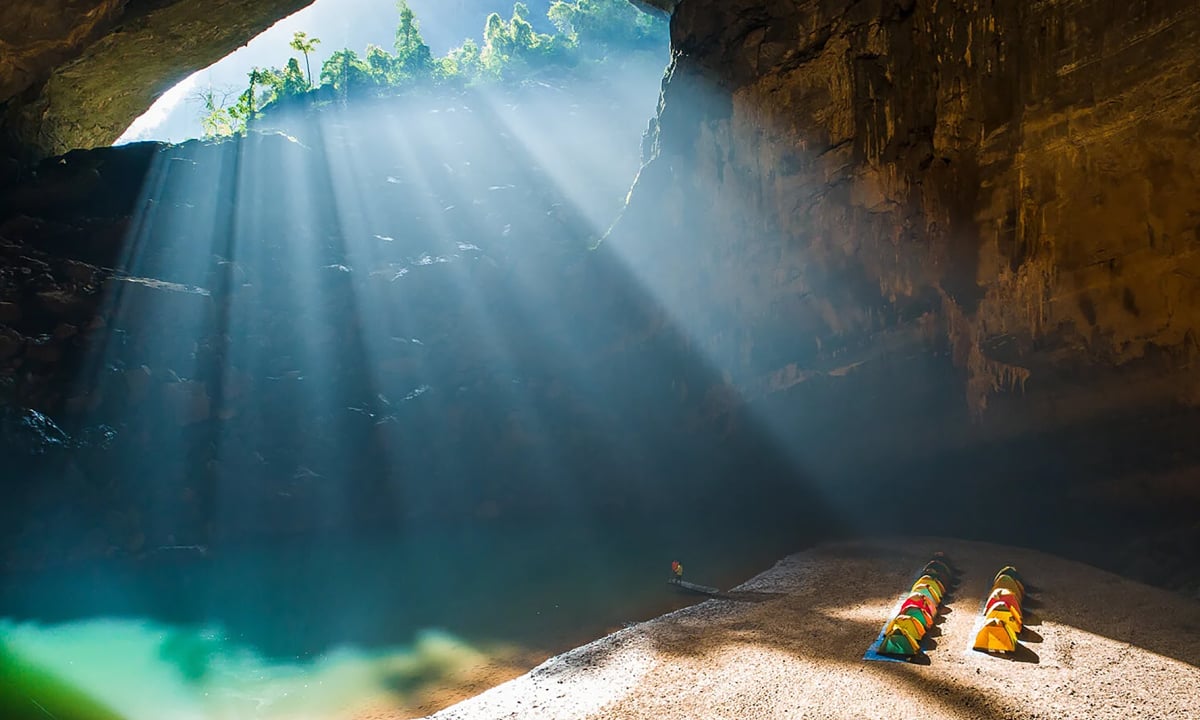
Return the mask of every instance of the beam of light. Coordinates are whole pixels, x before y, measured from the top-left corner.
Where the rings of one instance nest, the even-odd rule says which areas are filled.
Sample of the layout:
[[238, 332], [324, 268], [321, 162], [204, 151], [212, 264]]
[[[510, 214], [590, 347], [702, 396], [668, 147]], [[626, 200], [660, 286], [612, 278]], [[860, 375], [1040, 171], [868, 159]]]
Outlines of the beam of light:
[[[466, 120], [436, 117], [454, 110], [453, 106], [417, 119], [417, 126], [393, 137], [419, 174], [416, 182], [422, 202], [422, 215], [428, 218], [432, 254], [423, 254], [417, 263], [446, 264], [444, 274], [467, 326], [456, 329], [460, 337], [477, 338], [473, 344], [484, 349], [482, 387], [499, 382], [502, 401], [509, 412], [504, 430], [512, 441], [522, 445], [528, 471], [539, 492], [557, 498], [556, 506], [570, 501], [564, 495], [564, 484], [555, 480], [564, 470], [551, 448], [535, 439], [546, 436], [527, 386], [532, 369], [517, 340], [519, 331], [503, 311], [530, 290], [517, 282], [484, 296], [469, 260], [479, 261], [480, 249], [474, 243], [490, 246], [480, 238], [495, 237], [497, 227], [486, 228], [477, 203], [488, 194], [483, 188], [510, 185], [522, 171], [521, 166], [506, 167], [493, 150], [477, 150], [479, 139], [474, 140], [469, 148], [462, 148], [459, 138], [480, 132], [479, 119], [466, 114]], [[542, 316], [554, 314], [552, 309], [546, 308]]]
[[[575, 302], [555, 295], [563, 287], [560, 273], [573, 271], [560, 261], [578, 255], [597, 226], [578, 205], [569, 188], [562, 187], [550, 171], [550, 186], [555, 189], [555, 196], [529, 199], [550, 221], [546, 224], [566, 230], [559, 249], [513, 247], [510, 253], [550, 253], [550, 259], [511, 259], [505, 266], [512, 279], [503, 296], [504, 315], [487, 313], [488, 301], [468, 277], [461, 277], [458, 293], [470, 299], [474, 326], [484, 333], [488, 344], [499, 349], [499, 365], [513, 376], [510, 392], [514, 411], [511, 417], [512, 431], [531, 440], [552, 437], [550, 423], [536, 399], [547, 390], [534, 385], [546, 376], [568, 383], [570, 393], [579, 398], [587, 412], [577, 414], [572, 421], [577, 431], [587, 432], [590, 427], [620, 426], [620, 419], [605, 411], [613, 404], [590, 390], [589, 374], [597, 359], [588, 357], [568, 339], [579, 333], [578, 320], [561, 311]], [[532, 112], [529, 125], [514, 121], [500, 122], [494, 110], [495, 98], [485, 91], [481, 96], [486, 125], [497, 125], [505, 130], [501, 146], [496, 149], [501, 164], [516, 169], [487, 184], [518, 196], [537, 191], [548, 168], [529, 151], [526, 141], [532, 129]], [[532, 471], [540, 480], [537, 486], [563, 510], [584, 515], [584, 509], [571, 490], [573, 482], [566, 479], [571, 465], [552, 444], [538, 441]], [[621, 174], [610, 159], [601, 172], [593, 168], [582, 174], [584, 181], [603, 185]], [[541, 145], [561, 159], [572, 157], [579, 149], [571, 144], [549, 140]], [[592, 437], [606, 445], [614, 458], [628, 450], [598, 431]], [[494, 231], [483, 217], [476, 220], [479, 236]], [[522, 230], [513, 231], [514, 243], [521, 243]], [[482, 195], [494, 203], [498, 193], [489, 192]]]
[[[146, 482], [134, 493], [150, 496], [151, 512], [141, 525], [147, 531], [124, 539], [136, 553], [147, 543], [173, 544], [180, 494], [187, 492], [189, 469], [195, 448], [187, 427], [208, 413], [208, 399], [204, 395], [200, 370], [191, 343], [163, 340], [172, 337], [200, 338], [209, 333], [212, 298], [203, 269], [209, 265], [215, 239], [221, 234], [219, 193], [181, 193], [196, 186], [233, 189], [231, 170], [239, 158], [235, 149], [228, 148], [200, 167], [185, 154], [154, 153], [125, 243], [116, 260], [117, 271], [105, 284], [98, 317], [103, 320], [103, 331], [81, 369], [75, 392], [89, 399], [90, 414], [99, 421], [113, 421], [127, 441], [144, 443], [151, 432], [159, 438], [153, 456], [126, 454], [112, 471], [124, 482], [139, 476]], [[148, 398], [162, 396], [166, 406], [152, 407]], [[165, 416], [166, 429], [148, 424]]]
[[[180, 619], [204, 618], [216, 608], [251, 628], [266, 614], [283, 647], [327, 647], [330, 638], [394, 638], [434, 602], [452, 629], [488, 618], [493, 627], [538, 627], [557, 614], [557, 630], [602, 618], [607, 625], [620, 621], [604, 578], [619, 578], [625, 588], [641, 580], [628, 559], [644, 552], [602, 527], [573, 485], [585, 474], [594, 494], [609, 480], [603, 473], [639, 470], [649, 480], [675, 467], [663, 448], [622, 428], [641, 400], [613, 387], [608, 362], [623, 355], [622, 313], [635, 310], [653, 334], [674, 318], [645, 309], [642, 295], [656, 298], [661, 281], [648, 266], [627, 275], [644, 287], [598, 288], [606, 273], [581, 266], [606, 258], [581, 251], [609, 225], [636, 166], [636, 136], [645, 119], [613, 118], [612, 108], [634, 106], [635, 86], [583, 84], [571, 122], [546, 122], [558, 112], [555, 101], [522, 103], [485, 91], [432, 108], [405, 98], [360, 114], [330, 107], [300, 125], [293, 138], [257, 134], [203, 151], [219, 160], [197, 163], [203, 148], [193, 145], [163, 154], [148, 183], [120, 265], [129, 273], [203, 290], [185, 298], [160, 287], [109, 295], [114, 328], [127, 329], [137, 348], [99, 347], [94, 367], [105, 368], [121, 358], [145, 357], [151, 382], [168, 384], [176, 406], [162, 446], [125, 460], [126, 486], [153, 497], [140, 548], [225, 542], [223, 528], [272, 534], [351, 527], [364, 518], [393, 520], [406, 535], [392, 554], [369, 567], [376, 574], [406, 574], [413, 598], [405, 597], [399, 580], [376, 595], [330, 582], [300, 583], [299, 600], [280, 589], [294, 587], [281, 574], [310, 572], [254, 556], [234, 574], [245, 597], [263, 597], [242, 614], [222, 591], [211, 586], [175, 588]], [[585, 572], [570, 568], [570, 584], [596, 603], [575, 599], [569, 623], [547, 606], [535, 616], [513, 600], [495, 605], [521, 617], [517, 621], [471, 604], [527, 572], [531, 546], [548, 543], [525, 539], [502, 551], [516, 564], [480, 571], [477, 562], [494, 558], [481, 535], [466, 533], [443, 568], [427, 524], [406, 522], [424, 512], [436, 519], [442, 505], [527, 495], [547, 515], [572, 523], [551, 548], [571, 547]], [[556, 556], [532, 572], [525, 604], [565, 595]], [[487, 437], [440, 437], [455, 421], [437, 410], [504, 415], [496, 422], [475, 424]], [[587, 279], [598, 296], [595, 312], [571, 315], [584, 289], [563, 303], [561, 271]], [[550, 442], [564, 416], [578, 422], [579, 447], [599, 458], [595, 465]], [[689, 522], [667, 517], [646, 533], [658, 546]], [[655, 482], [629, 483], [629, 497], [664, 500]], [[667, 376], [670, 358], [654, 356], [632, 371]], [[488, 469], [476, 454], [487, 450], [513, 464]], [[134, 408], [127, 419], [129, 432], [152, 434]], [[549, 378], [562, 382], [567, 400], [547, 401]], [[660, 82], [655, 71], [636, 84], [648, 93]], [[611, 338], [598, 359], [582, 348]], [[338, 561], [368, 566], [357, 552], [346, 552]], [[512, 95], [533, 98], [552, 89], [542, 87]], [[732, 548], [734, 540], [708, 540]]]
[[[740, 268], [755, 236], [767, 232], [752, 220], [766, 210], [743, 206], [754, 194], [734, 195], [739, 182], [731, 176], [738, 171], [727, 156], [730, 132], [722, 122], [704, 123], [697, 119], [701, 135], [688, 138], [669, 133], [661, 142], [688, 145], [669, 148], [642, 167], [622, 217], [597, 249], [619, 264], [663, 311], [667, 323], [685, 338], [690, 352], [702, 360], [723, 382], [709, 389], [708, 405], [718, 415], [733, 407], [745, 432], [762, 433], [769, 444], [786, 459], [797, 496], [803, 503], [833, 511], [830, 518], [845, 519], [841, 503], [848, 497], [833, 481], [838, 469], [806, 445], [795, 442], [797, 429], [772, 416], [765, 401], [776, 389], [787, 389], [790, 377], [774, 378], [751, 362], [756, 343], [788, 344], [789, 333], [806, 340], [806, 327], [777, 327], [778, 336], [769, 332], [752, 337], [747, 323], [761, 319], [773, 310], [741, 305], [765, 294], [761, 286], [775, 279], [752, 277]], [[672, 77], [675, 95], [660, 99], [660, 117], [669, 118], [680, 112], [673, 104], [688, 102], [701, 109], [729, 103], [726, 90], [708, 86], [703, 79]], [[714, 232], [726, 232], [720, 221], [745, 217], [747, 226], [733, 229], [734, 237], [715, 237]], [[719, 227], [698, 227], [690, 212], [716, 219]], [[674, 167], [672, 153], [683, 155], [685, 167]], [[646, 207], [646, 198], [658, 190], [654, 208]], [[814, 418], [832, 412], [827, 408], [812, 408]], [[851, 367], [832, 370], [830, 376], [847, 373]], [[796, 288], [796, 297], [805, 298], [803, 288]], [[789, 258], [807, 266], [805, 258]], [[787, 246], [781, 252], [796, 252]], [[798, 366], [789, 369], [804, 374]]]
[[[378, 190], [367, 195], [383, 201], [374, 208], [373, 221], [380, 224], [377, 233], [366, 227], [359, 236], [360, 244], [390, 255], [387, 266], [390, 277], [379, 276], [374, 286], [391, 309], [391, 329], [379, 338], [404, 338], [428, 348], [442, 347], [454, 335], [461, 344], [469, 338], [461, 327], [432, 328], [429, 317], [419, 317], [417, 313], [454, 312], [455, 307], [424, 306], [416, 313], [403, 302], [413, 294], [403, 292], [411, 282], [426, 287], [432, 274], [456, 277], [465, 251], [457, 245], [448, 228], [448, 216], [455, 213], [457, 200], [449, 198], [444, 182], [433, 181], [456, 171], [448, 155], [458, 156], [454, 144], [441, 128], [428, 126], [410, 113], [380, 119], [383, 155], [392, 159], [382, 167], [359, 156], [359, 168], [338, 167], [334, 172], [342, 175], [353, 174], [362, 182], [376, 186]], [[468, 489], [461, 485], [469, 476], [460, 456], [445, 443], [436, 442], [425, 460], [437, 475], [435, 481], [464, 497]], [[451, 397], [462, 393], [463, 387], [445, 384], [445, 369], [421, 365], [418, 372], [410, 375], [408, 397], [422, 391]], [[404, 206], [421, 222], [407, 228], [401, 216], [385, 210], [388, 205]], [[415, 509], [427, 504], [401, 484], [400, 495], [415, 502]], [[424, 417], [430, 410], [415, 396], [415, 412]], [[435, 302], [462, 300], [436, 296]], [[382, 360], [390, 351], [377, 346]], [[391, 396], [399, 395], [405, 388], [395, 388]], [[463, 305], [475, 305], [473, 300], [464, 300]], [[437, 422], [430, 415], [424, 421]], [[405, 458], [396, 458], [403, 466]]]
[[[390, 227], [375, 227], [375, 210], [364, 199], [363, 178], [371, 174], [366, 156], [351, 142], [336, 113], [320, 121], [311, 161], [289, 160], [304, 157], [303, 152], [278, 157], [264, 149], [269, 141], [245, 140], [231, 184], [238, 190], [231, 217], [214, 249], [227, 273], [240, 277], [241, 268], [269, 268], [280, 273], [239, 279], [218, 277], [212, 287], [218, 305], [215, 335], [228, 338], [223, 386], [232, 388], [246, 368], [261, 368], [262, 359], [256, 361], [255, 329], [243, 324], [263, 312], [263, 298], [252, 286], [276, 286], [260, 292], [284, 296], [293, 334], [282, 347], [298, 347], [293, 364], [273, 369], [278, 382], [288, 383], [296, 404], [280, 418], [259, 420], [264, 436], [273, 431], [272, 425], [321, 419], [343, 445], [345, 400], [380, 387], [378, 369], [387, 353], [380, 338], [392, 337], [382, 319], [390, 312], [362, 286], [371, 276], [372, 264], [382, 258], [375, 246], [383, 232], [402, 233]], [[445, 249], [462, 250], [460, 235], [472, 232], [471, 222], [450, 230], [442, 197], [469, 205], [470, 194], [455, 189], [460, 179], [429, 181], [426, 168], [442, 169], [429, 159], [443, 155], [452, 138], [434, 124], [415, 133], [416, 141], [406, 141], [410, 155], [418, 142], [423, 149], [406, 176], [430, 187], [417, 193], [432, 231], [419, 257], [408, 256], [413, 274], [434, 271]], [[490, 374], [518, 376], [507, 339], [497, 332], [485, 299], [452, 264], [441, 276], [456, 279], [448, 294], [462, 305], [478, 339], [472, 343], [490, 350], [485, 358]], [[246, 483], [236, 470], [237, 447], [253, 437], [219, 436], [217, 463], [230, 469], [214, 478], [218, 520], [242, 519], [258, 510], [238, 489]], [[294, 484], [317, 486], [322, 513], [333, 518], [346, 513], [344, 491], [354, 479], [335, 465], [318, 465], [300, 455], [295, 469], [307, 473]], [[560, 464], [551, 456], [539, 457], [529, 453], [530, 467], [561, 506], [568, 498]], [[337, 364], [348, 358], [365, 360], [365, 387], [338, 388]], [[525, 430], [532, 435], [545, 434], [522, 388], [513, 388], [506, 402], [533, 426]], [[450, 456], [433, 463], [451, 483], [467, 479]], [[337, 328], [359, 328], [347, 342], [331, 343]], [[317, 443], [328, 441], [319, 427], [304, 425]], [[350, 295], [327, 286], [329, 282], [350, 286]], [[530, 322], [553, 317], [549, 306]], [[350, 305], [335, 311], [334, 303], [348, 301]], [[288, 494], [303, 489], [287, 486]], [[282, 163], [283, 173], [271, 171]]]
[[[742, 396], [736, 382], [744, 379], [734, 375], [740, 360], [740, 339], [714, 335], [714, 327], [737, 328], [735, 309], [715, 307], [704, 298], [688, 297], [683, 291], [694, 279], [680, 276], [689, 261], [672, 253], [702, 253], [717, 240], [699, 237], [665, 248], [659, 237], [648, 237], [632, 227], [629, 247], [607, 242], [599, 247], [597, 264], [615, 259], [621, 270], [615, 274], [631, 277], [618, 292], [644, 297], [637, 305], [658, 307], [661, 317], [648, 317], [650, 347], [647, 371], [657, 365], [664, 375], [683, 379], [681, 369], [668, 367], [666, 355], [655, 343], [668, 343], [675, 332], [685, 339], [703, 374], [711, 372], [724, 379], [725, 399], [713, 399], [714, 412], [732, 414], [734, 406], [748, 407], [754, 396]], [[544, 110], [536, 106], [528, 108], [493, 94], [484, 93], [495, 121], [503, 125], [515, 148], [541, 170], [563, 198], [566, 214], [571, 214], [597, 238], [603, 235], [614, 219], [617, 207], [604, 202], [605, 193], [624, 193], [628, 186], [605, 188], [599, 180], [613, 177], [611, 152], [605, 143], [579, 144], [578, 137], [603, 136], [603, 129], [593, 132], [590, 118], [602, 112], [582, 101], [577, 122], [550, 127], [538, 121]], [[786, 427], [771, 427], [767, 418], [750, 415], [741, 428], [742, 437], [756, 436], [763, 425], [775, 450], [789, 457], [794, 475], [792, 487], [797, 495], [803, 492], [806, 459], [788, 445]], [[652, 465], [663, 456], [661, 448], [622, 448], [638, 459], [633, 465]], [[576, 368], [585, 366], [581, 358], [569, 358], [570, 352], [548, 332], [544, 340]], [[546, 285], [544, 278], [524, 276], [519, 279], [522, 289]], [[519, 304], [530, 319], [540, 316], [536, 304]], [[717, 280], [727, 285], [749, 282], [733, 276]], [[825, 494], [819, 490], [808, 502], [819, 505]], [[528, 325], [535, 334], [547, 323], [534, 321]], [[694, 390], [714, 392], [702, 381]], [[646, 487], [647, 499], [654, 496]], [[662, 470], [672, 472], [669, 463]], [[529, 299], [528, 292], [519, 297]]]
[[[629, 180], [637, 171], [636, 163], [615, 172], [615, 166], [628, 151], [615, 153], [614, 148], [624, 147], [635, 150], [628, 142], [644, 129], [655, 108], [655, 82], [646, 82], [661, 75], [666, 59], [656, 53], [637, 53], [622, 62], [635, 82], [596, 79], [592, 91], [584, 93], [571, 92], [571, 83], [564, 82], [560, 89], [543, 82], [549, 90], [538, 94], [522, 93], [523, 97], [509, 98], [487, 87], [481, 88], [481, 94], [495, 120], [505, 127], [515, 146], [552, 181], [556, 188], [599, 237], [612, 223], [628, 190]], [[540, 120], [551, 113], [557, 114], [565, 103], [569, 103], [568, 122], [547, 125]]]
[[[424, 389], [448, 397], [462, 396], [462, 402], [488, 401], [475, 393], [499, 380], [505, 403], [519, 423], [537, 423], [523, 385], [528, 379], [514, 352], [513, 339], [500, 332], [504, 318], [492, 316], [489, 304], [510, 302], [509, 295], [484, 297], [476, 286], [474, 263], [489, 262], [475, 243], [484, 232], [476, 205], [487, 184], [501, 182], [485, 176], [495, 170], [495, 158], [464, 151], [462, 138], [478, 132], [476, 119], [452, 133], [446, 125], [453, 121], [436, 116], [468, 110], [453, 104], [430, 114], [405, 114], [403, 122], [381, 122], [387, 129], [373, 145], [372, 154], [394, 158], [391, 165], [372, 162], [364, 153], [364, 143], [339, 135], [325, 154], [338, 206], [346, 217], [357, 218], [346, 231], [348, 255], [361, 268], [380, 258], [387, 247], [393, 276], [370, 283], [371, 289], [392, 293], [411, 283], [426, 283], [435, 276], [447, 285], [438, 302], [450, 302], [449, 308], [430, 307], [428, 312], [458, 312], [468, 323], [464, 326], [429, 328], [429, 318], [412, 317], [400, 300], [382, 306], [376, 296], [360, 288], [360, 304], [370, 307], [364, 319], [375, 324], [368, 350], [373, 364], [383, 368], [394, 349], [386, 346], [389, 338], [410, 337], [450, 355], [455, 347], [482, 347], [484, 368], [457, 367], [455, 371], [476, 374], [476, 380], [457, 386], [445, 382], [445, 372], [423, 373], [409, 395]], [[475, 478], [462, 466], [458, 451], [438, 441], [433, 449], [438, 480], [451, 494], [462, 498], [492, 495], [498, 488], [470, 488], [462, 483]], [[562, 484], [548, 481], [562, 472], [546, 448], [537, 445], [524, 453], [548, 494], [559, 495]], [[510, 428], [529, 437], [538, 435], [540, 427]], [[414, 214], [420, 223], [405, 227], [403, 212]], [[362, 201], [372, 197], [384, 199], [383, 205]], [[407, 209], [399, 213], [386, 207], [394, 204]], [[388, 328], [385, 313], [395, 323]], [[444, 344], [451, 338], [457, 345]]]

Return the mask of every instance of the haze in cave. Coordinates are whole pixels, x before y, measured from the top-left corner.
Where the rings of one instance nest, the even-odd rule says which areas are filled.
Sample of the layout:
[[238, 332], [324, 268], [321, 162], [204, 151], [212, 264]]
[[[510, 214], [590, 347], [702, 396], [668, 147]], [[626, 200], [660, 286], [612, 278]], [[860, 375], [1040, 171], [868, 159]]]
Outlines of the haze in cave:
[[1200, 701], [1200, 549], [1197, 340], [1200, 323], [1200, 9], [1185, 1], [1125, 6], [1086, 2], [583, 0], [520, 3], [251, 0], [74, 3], [67, 9], [14, 0], [0, 17], [0, 319], [0, 716], [14, 720], [793, 717], [1073, 718], [1190, 717]]

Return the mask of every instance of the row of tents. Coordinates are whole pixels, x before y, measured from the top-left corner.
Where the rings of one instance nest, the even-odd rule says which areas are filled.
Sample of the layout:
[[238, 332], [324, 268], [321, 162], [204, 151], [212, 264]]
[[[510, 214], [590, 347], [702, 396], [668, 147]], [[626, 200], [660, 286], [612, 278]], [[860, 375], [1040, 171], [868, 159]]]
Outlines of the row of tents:
[[937, 553], [924, 567], [896, 612], [885, 627], [878, 652], [882, 654], [907, 657], [915, 656], [921, 652], [920, 643], [932, 626], [946, 594], [953, 584], [953, 574], [949, 563], [942, 553]]
[[1017, 570], [1011, 566], [1006, 566], [999, 571], [995, 577], [991, 589], [986, 597], [980, 619], [976, 622], [974, 649], [987, 652], [1012, 653], [1019, 649], [1018, 637], [1023, 628], [1023, 616], [1022, 605], [1026, 592], [1025, 585]]

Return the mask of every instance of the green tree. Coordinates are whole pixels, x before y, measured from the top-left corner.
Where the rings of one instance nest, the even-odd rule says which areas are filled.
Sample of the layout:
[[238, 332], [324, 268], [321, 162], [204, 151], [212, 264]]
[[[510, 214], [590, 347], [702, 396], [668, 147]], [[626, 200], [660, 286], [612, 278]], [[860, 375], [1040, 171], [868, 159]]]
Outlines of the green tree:
[[296, 51], [303, 53], [306, 65], [308, 85], [312, 87], [312, 77], [309, 56], [315, 49], [320, 42], [319, 37], [308, 38], [307, 33], [298, 30], [294, 35], [290, 45]]
[[234, 134], [244, 134], [255, 115], [255, 104], [252, 89], [248, 89], [239, 94], [236, 102], [228, 108], [229, 115], [235, 126]]
[[402, 77], [416, 78], [429, 76], [435, 66], [429, 46], [423, 41], [418, 22], [406, 0], [397, 0], [397, 7], [400, 16], [395, 36], [395, 64], [397, 73]]
[[447, 58], [454, 67], [454, 72], [468, 80], [476, 79], [482, 74], [483, 64], [480, 47], [473, 39], [467, 39], [461, 46], [452, 50], [448, 53]]
[[[369, 86], [394, 87], [427, 80], [442, 81], [458, 78], [473, 81], [487, 77], [518, 81], [543, 68], [572, 66], [588, 56], [602, 61], [611, 47], [649, 47], [664, 40], [667, 26], [661, 17], [640, 12], [626, 0], [556, 0], [546, 14], [559, 32], [552, 35], [537, 33], [530, 20], [530, 10], [524, 2], [515, 2], [509, 20], [492, 12], [485, 22], [482, 45], [470, 38], [441, 58], [434, 58], [420, 31], [420, 25], [407, 0], [397, 0], [398, 19], [393, 55], [377, 45], [368, 45], [364, 58], [348, 48], [335, 52], [320, 68], [319, 80], [344, 96], [356, 89]], [[289, 45], [304, 56], [304, 72], [295, 57], [289, 58], [285, 68], [254, 68], [249, 77], [249, 87], [230, 105], [231, 92], [220, 99], [210, 90], [205, 99], [204, 128], [209, 137], [241, 133], [269, 104], [310, 91], [313, 87], [310, 57], [321, 40], [296, 31]]]
[[247, 97], [239, 99], [239, 103], [227, 109], [235, 114], [239, 105], [245, 109], [249, 121], [259, 116], [271, 105], [281, 100], [302, 95], [310, 90], [310, 85], [306, 79], [297, 59], [290, 57], [284, 68], [254, 68], [249, 75], [250, 84]]
[[558, 0], [552, 4], [547, 13], [548, 17], [562, 35], [582, 47], [601, 51], [610, 47], [648, 47], [661, 41], [668, 33], [666, 20], [662, 16], [648, 14], [637, 9], [627, 0]]
[[571, 36], [575, 34], [573, 21], [576, 8], [575, 4], [558, 0], [549, 7], [547, 12], [547, 16], [562, 36]]
[[511, 54], [511, 40], [508, 30], [508, 25], [498, 13], [493, 12], [486, 18], [483, 38], [484, 44], [482, 51], [483, 62], [488, 69], [497, 70], [507, 61]]
[[512, 17], [507, 22], [494, 12], [487, 19], [484, 31], [484, 46], [481, 52], [484, 67], [493, 74], [504, 77], [524, 74], [534, 67], [545, 64], [551, 59], [559, 45], [552, 36], [537, 33], [528, 19], [529, 13], [528, 7], [521, 1], [514, 4]]
[[373, 44], [368, 44], [366, 52], [365, 62], [368, 67], [372, 81], [379, 85], [386, 85], [395, 81], [396, 67], [396, 58], [381, 47]]
[[509, 23], [509, 30], [514, 51], [520, 54], [527, 54], [538, 46], [540, 39], [528, 19], [529, 11], [527, 6], [522, 1], [514, 4], [512, 17]]
[[359, 57], [355, 51], [348, 49], [342, 49], [332, 54], [328, 60], [322, 65], [320, 78], [323, 84], [328, 84], [345, 97], [351, 90], [369, 85], [372, 77], [370, 67]]
[[231, 136], [242, 131], [243, 127], [238, 118], [235, 110], [228, 105], [229, 91], [220, 93], [210, 86], [198, 95], [204, 106], [201, 117], [201, 124], [205, 138], [211, 139]]
[[280, 95], [287, 97], [299, 95], [307, 91], [311, 85], [311, 81], [306, 81], [304, 77], [301, 73], [297, 59], [293, 57], [289, 59], [287, 64], [280, 74], [281, 81], [280, 90]]
[[269, 89], [270, 85], [270, 71], [259, 67], [253, 67], [248, 75], [249, 87], [246, 93], [246, 99], [248, 119], [252, 119], [255, 115], [256, 109], [261, 109], [261, 107], [271, 100], [268, 99], [256, 104], [258, 97], [256, 91], [260, 88]]

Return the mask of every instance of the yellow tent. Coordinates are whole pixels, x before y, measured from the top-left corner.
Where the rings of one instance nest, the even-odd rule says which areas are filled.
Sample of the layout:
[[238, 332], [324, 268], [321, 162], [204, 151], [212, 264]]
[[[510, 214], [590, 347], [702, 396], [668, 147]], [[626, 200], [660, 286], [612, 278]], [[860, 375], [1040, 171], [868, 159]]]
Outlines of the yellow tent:
[[1017, 647], [1017, 639], [1011, 628], [1000, 619], [993, 618], [985, 620], [977, 632], [974, 644], [974, 649], [989, 652], [1014, 652]]
[[924, 582], [918, 582], [911, 588], [911, 592], [928, 592], [931, 596], [934, 603], [940, 606], [942, 597], [942, 592], [937, 586]]
[[1014, 593], [1019, 599], [1023, 599], [1024, 595], [1024, 587], [1020, 582], [1011, 576], [1007, 575], [1002, 575], [996, 579], [993, 585], [994, 590], [1000, 588], [1007, 589]]
[[931, 575], [926, 574], [919, 577], [914, 586], [921, 583], [927, 583], [937, 588], [939, 598], [945, 595], [945, 584]]
[[1002, 576], [1010, 576], [1012, 577], [1023, 585], [1023, 580], [1020, 574], [1014, 566], [1005, 566], [996, 574], [994, 581], [998, 579]]
[[1021, 613], [1016, 607], [1011, 606], [1004, 602], [997, 602], [990, 607], [986, 615], [989, 619], [995, 618], [1003, 621], [1012, 629], [1014, 634], [1018, 634], [1022, 631], [1023, 623]]
[[915, 639], [919, 641], [926, 633], [926, 629], [922, 623], [912, 616], [906, 615], [899, 615], [890, 622], [885, 632], [888, 634], [892, 633], [896, 628], [901, 628]]

